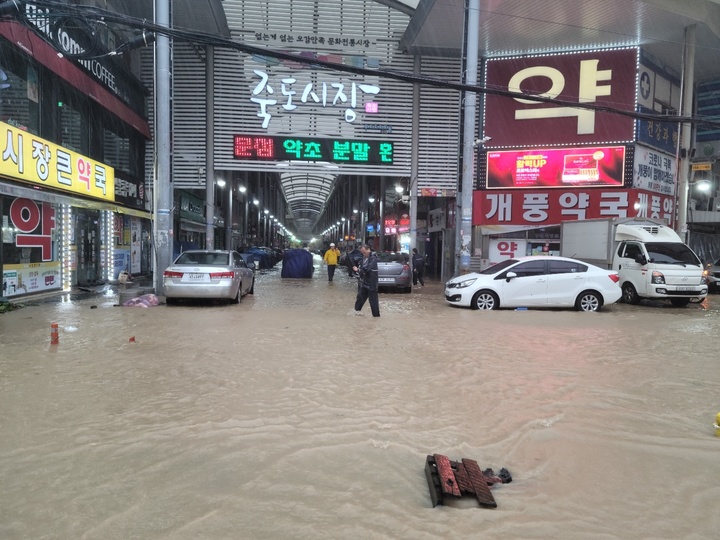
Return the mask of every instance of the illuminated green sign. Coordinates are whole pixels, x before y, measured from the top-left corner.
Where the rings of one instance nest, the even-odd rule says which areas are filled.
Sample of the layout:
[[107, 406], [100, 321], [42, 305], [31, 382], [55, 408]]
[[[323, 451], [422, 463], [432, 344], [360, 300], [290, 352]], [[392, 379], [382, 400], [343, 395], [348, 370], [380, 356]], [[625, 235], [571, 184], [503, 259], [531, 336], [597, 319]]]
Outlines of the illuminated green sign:
[[394, 143], [389, 141], [333, 139], [321, 138], [311, 138], [288, 136], [234, 135], [234, 157], [239, 159], [281, 161], [317, 161], [337, 163], [369, 164], [374, 165], [393, 165]]

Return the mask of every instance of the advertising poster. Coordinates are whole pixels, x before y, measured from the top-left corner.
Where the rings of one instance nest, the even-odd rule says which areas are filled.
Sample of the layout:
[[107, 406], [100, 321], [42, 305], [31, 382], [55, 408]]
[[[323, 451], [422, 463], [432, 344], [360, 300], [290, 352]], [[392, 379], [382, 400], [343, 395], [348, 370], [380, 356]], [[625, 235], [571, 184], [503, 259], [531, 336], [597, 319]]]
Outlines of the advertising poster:
[[51, 262], [49, 263], [13, 264], [3, 266], [3, 286], [2, 295], [8, 297], [33, 293], [44, 292], [61, 288], [60, 271], [60, 262]]
[[132, 217], [130, 224], [131, 235], [130, 252], [131, 254], [130, 269], [131, 274], [137, 274], [141, 272], [141, 242], [142, 238], [141, 229], [141, 222], [139, 218]]
[[487, 189], [531, 188], [605, 187], [609, 186], [622, 187], [624, 182], [625, 146], [595, 147], [564, 149], [535, 149], [515, 151], [488, 151], [487, 156], [487, 168], [486, 185]]
[[117, 249], [114, 251], [113, 270], [113, 279], [118, 279], [119, 273], [123, 271], [129, 271], [130, 265], [130, 250], [126, 249]]
[[636, 145], [634, 154], [633, 187], [636, 188], [671, 196], [675, 194], [676, 173], [677, 167], [677, 161], [674, 157], [640, 145]]

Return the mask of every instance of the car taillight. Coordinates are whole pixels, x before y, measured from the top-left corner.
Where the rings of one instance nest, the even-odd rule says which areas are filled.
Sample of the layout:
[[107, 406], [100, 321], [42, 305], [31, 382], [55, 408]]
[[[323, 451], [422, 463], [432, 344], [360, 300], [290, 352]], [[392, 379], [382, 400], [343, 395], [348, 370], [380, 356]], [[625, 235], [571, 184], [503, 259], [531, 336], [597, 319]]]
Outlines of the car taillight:
[[618, 283], [619, 281], [619, 274], [615, 273], [613, 273], [608, 276], [614, 283]]
[[216, 272], [214, 273], [210, 273], [210, 278], [213, 279], [231, 278], [235, 277], [233, 272]]
[[409, 272], [410, 270], [410, 266], [406, 264], [404, 264], [403, 267], [403, 272]]
[[182, 272], [170, 271], [166, 270], [165, 272], [164, 270], [163, 276], [167, 278], [182, 278], [183, 274]]

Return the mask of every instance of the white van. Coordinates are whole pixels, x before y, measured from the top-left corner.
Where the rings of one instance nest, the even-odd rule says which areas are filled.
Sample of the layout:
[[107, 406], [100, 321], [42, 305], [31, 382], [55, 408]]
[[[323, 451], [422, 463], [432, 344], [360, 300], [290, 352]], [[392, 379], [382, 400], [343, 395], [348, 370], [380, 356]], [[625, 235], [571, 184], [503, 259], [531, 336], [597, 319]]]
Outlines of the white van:
[[669, 299], [674, 306], [679, 307], [685, 306], [693, 299], [701, 300], [707, 296], [708, 288], [704, 275], [704, 267], [697, 256], [680, 238], [671, 228], [661, 225], [639, 225], [619, 224], [616, 228], [615, 240], [620, 242], [613, 261], [613, 268], [620, 274], [623, 293], [623, 301], [630, 304], [638, 304], [641, 298], [660, 299]]
[[647, 218], [614, 218], [571, 221], [561, 223], [561, 255], [580, 259], [595, 265], [612, 269], [618, 272], [623, 293], [622, 299], [625, 303], [636, 304], [643, 298], [668, 300], [676, 307], [686, 306], [691, 300], [700, 301], [706, 297], [708, 292], [705, 269], [697, 256], [682, 240], [675, 231], [661, 221]]

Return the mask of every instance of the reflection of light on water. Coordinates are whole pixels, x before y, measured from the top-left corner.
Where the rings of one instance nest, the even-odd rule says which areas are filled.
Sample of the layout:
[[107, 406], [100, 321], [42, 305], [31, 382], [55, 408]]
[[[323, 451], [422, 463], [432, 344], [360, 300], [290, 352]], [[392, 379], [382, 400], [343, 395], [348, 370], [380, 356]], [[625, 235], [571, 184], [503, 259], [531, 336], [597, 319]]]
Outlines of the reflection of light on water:
[[701, 321], [694, 320], [677, 326], [677, 331], [693, 334], [712, 335], [718, 330], [717, 321]]
[[563, 418], [563, 415], [557, 415], [547, 419], [541, 419], [535, 420], [534, 425], [536, 427], [543, 427], [548, 428], [553, 426], [557, 422]]

